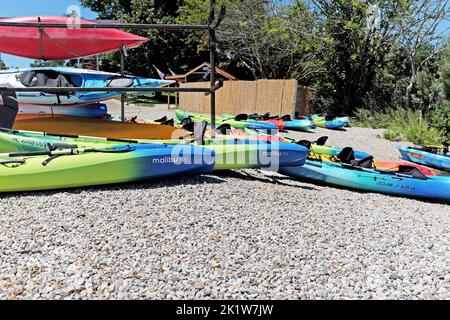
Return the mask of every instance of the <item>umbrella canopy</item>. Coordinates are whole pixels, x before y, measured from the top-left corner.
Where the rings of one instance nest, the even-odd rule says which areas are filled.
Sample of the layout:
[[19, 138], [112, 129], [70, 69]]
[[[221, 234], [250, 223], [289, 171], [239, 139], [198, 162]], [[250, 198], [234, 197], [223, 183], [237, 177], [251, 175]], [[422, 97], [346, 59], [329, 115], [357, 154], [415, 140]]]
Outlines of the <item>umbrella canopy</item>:
[[[23, 23], [54, 23], [68, 25], [68, 28], [34, 27], [4, 26], [0, 26], [0, 52], [32, 59], [55, 60], [65, 60], [83, 57], [120, 50], [123, 45], [129, 48], [134, 48], [139, 46], [149, 40], [149, 39], [116, 29], [98, 28], [93, 29], [77, 28], [73, 24], [74, 18], [64, 17], [53, 17], [49, 16], [39, 17], [36, 16], [32, 17], [2, 18], [0, 22]], [[76, 19], [76, 22], [82, 24], [95, 24], [95, 22], [80, 19]]]

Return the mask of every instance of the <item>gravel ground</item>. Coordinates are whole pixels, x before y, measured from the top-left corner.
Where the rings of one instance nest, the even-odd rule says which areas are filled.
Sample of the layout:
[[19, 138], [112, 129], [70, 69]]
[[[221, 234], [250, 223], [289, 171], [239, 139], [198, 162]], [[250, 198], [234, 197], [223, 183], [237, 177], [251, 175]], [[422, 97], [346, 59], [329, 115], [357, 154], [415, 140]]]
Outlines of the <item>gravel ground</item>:
[[[351, 299], [450, 299], [450, 207], [446, 205], [369, 193], [362, 193], [299, 182], [270, 172], [253, 170], [243, 170], [189, 178], [172, 178], [135, 184], [52, 192], [0, 195], [0, 299], [194, 299]], [[350, 145], [386, 159], [394, 160], [398, 157], [393, 144], [377, 137], [382, 132], [369, 129], [352, 128], [344, 132], [320, 130], [315, 134], [290, 133], [291, 136], [313, 139], [325, 133], [330, 136], [330, 144]], [[158, 111], [147, 111], [149, 118], [155, 118]]]

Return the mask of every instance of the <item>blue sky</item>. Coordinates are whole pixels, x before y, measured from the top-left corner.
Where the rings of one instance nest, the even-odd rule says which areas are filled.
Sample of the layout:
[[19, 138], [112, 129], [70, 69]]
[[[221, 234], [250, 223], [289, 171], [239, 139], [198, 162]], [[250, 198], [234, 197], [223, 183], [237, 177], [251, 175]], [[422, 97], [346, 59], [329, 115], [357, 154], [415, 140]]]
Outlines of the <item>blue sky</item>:
[[[60, 16], [65, 15], [68, 10], [72, 6], [78, 6], [81, 11], [81, 17], [89, 19], [94, 19], [98, 16], [88, 9], [81, 7], [79, 0], [12, 0], [7, 4], [3, 4], [0, 14], [3, 17], [28, 16], [36, 16], [41, 15], [52, 16], [50, 15]], [[8, 67], [29, 67], [31, 60], [26, 59], [3, 54], [2, 55], [2, 59], [4, 60]]]

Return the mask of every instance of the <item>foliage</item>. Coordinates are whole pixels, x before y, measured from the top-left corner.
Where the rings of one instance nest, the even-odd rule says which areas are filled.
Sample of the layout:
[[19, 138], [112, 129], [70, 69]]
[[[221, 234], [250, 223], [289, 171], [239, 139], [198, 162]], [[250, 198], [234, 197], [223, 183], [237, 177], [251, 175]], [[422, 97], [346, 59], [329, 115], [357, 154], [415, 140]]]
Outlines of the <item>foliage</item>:
[[3, 60], [0, 59], [0, 70], [6, 70], [7, 68], [7, 67]]
[[389, 109], [385, 112], [374, 112], [364, 109], [358, 109], [356, 112], [356, 118], [354, 122], [354, 126], [359, 126], [386, 129], [384, 136], [387, 140], [400, 141], [405, 140], [417, 144], [423, 144], [438, 143], [442, 142], [442, 135], [438, 128], [433, 127], [434, 120], [428, 118], [423, 116], [420, 110], [412, 111], [399, 107], [395, 108]]
[[38, 60], [34, 60], [34, 62], [30, 64], [30, 67], [34, 68], [45, 67], [60, 67], [64, 66], [65, 61], [50, 61]]
[[441, 100], [437, 105], [432, 115], [432, 122], [434, 127], [439, 130], [443, 138], [443, 142], [450, 143], [450, 100]]
[[[209, 55], [203, 54], [198, 54], [195, 46], [184, 43], [184, 32], [179, 31], [151, 30], [134, 31], [129, 30], [134, 33], [149, 38], [149, 41], [140, 47], [129, 51], [129, 55], [126, 60], [126, 71], [138, 75], [158, 77], [158, 75], [152, 67], [153, 64], [165, 72], [169, 67], [176, 72], [199, 64], [207, 59]], [[81, 3], [99, 14], [99, 19], [106, 19], [121, 20], [131, 23], [175, 23], [179, 6], [182, 1], [178, 0], [171, 1], [157, 0], [100, 0], [82, 0]], [[103, 65], [106, 70], [116, 72], [120, 71], [120, 53], [107, 54], [103, 59]]]

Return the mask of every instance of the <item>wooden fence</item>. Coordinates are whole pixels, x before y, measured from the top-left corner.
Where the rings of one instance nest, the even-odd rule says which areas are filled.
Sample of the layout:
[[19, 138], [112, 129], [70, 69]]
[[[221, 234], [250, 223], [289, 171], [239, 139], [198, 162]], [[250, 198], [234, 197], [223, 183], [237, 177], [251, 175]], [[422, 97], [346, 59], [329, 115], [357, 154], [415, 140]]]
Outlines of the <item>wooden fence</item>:
[[[217, 91], [216, 96], [216, 114], [229, 113], [227, 114], [256, 113], [262, 114], [269, 112], [273, 115], [284, 115], [288, 114], [293, 115], [296, 111], [305, 116], [311, 112], [311, 104], [315, 95], [313, 89], [305, 87], [299, 86], [297, 80], [260, 80], [256, 81], [226, 81], [223, 88]], [[190, 93], [182, 92], [180, 95], [179, 105], [182, 109], [193, 112], [204, 113], [210, 113], [210, 97], [206, 96], [202, 93]], [[209, 83], [198, 82], [181, 84], [181, 87], [209, 87]]]

